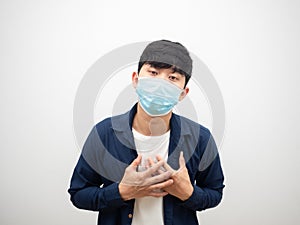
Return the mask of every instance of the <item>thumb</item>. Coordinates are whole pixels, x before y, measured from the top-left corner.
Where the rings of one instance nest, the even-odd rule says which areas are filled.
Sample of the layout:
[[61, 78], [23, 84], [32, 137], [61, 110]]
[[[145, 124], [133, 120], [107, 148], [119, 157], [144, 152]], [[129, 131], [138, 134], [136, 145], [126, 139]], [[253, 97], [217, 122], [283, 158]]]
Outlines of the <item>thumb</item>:
[[184, 168], [185, 166], [185, 160], [183, 155], [183, 151], [180, 152], [179, 160], [179, 164], [180, 168]]

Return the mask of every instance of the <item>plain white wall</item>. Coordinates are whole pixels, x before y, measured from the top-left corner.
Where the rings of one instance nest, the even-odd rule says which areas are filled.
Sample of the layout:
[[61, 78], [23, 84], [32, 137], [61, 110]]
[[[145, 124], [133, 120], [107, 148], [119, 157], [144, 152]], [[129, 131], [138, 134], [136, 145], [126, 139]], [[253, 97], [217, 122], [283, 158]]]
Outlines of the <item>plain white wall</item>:
[[25, 1], [7, 0], [0, 3], [0, 30], [1, 34], [0, 51], [0, 89], [1, 115], [0, 120], [1, 148], [0, 171], [1, 178], [0, 197], [0, 225], [22, 224], [29, 225], [96, 224], [96, 213], [76, 209], [71, 205], [67, 191], [71, 174], [80, 153], [75, 140], [73, 128], [73, 104], [78, 86], [85, 73], [96, 60], [106, 53], [117, 47], [139, 41], [149, 41], [163, 38], [181, 42], [203, 60], [212, 72], [223, 94], [226, 110], [226, 135], [220, 150], [226, 179], [223, 202], [216, 208], [199, 213], [202, 225], [245, 225], [262, 224], [266, 225], [299, 224], [300, 196], [299, 172], [300, 168], [299, 113], [299, 88], [300, 28], [299, 24], [300, 6], [299, 1], [270, 1], [264, 0], [240, 1], [236, 0], [222, 1], [137, 1], [47, 1], [31, 0]]

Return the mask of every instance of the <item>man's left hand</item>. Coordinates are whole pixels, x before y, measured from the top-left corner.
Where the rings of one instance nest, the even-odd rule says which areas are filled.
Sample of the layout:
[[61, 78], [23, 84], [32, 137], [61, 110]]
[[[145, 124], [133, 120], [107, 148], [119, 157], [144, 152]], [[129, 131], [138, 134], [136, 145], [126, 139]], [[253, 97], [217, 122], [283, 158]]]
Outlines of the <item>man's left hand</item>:
[[[173, 178], [173, 184], [163, 189], [163, 190], [176, 197], [183, 201], [187, 200], [192, 194], [194, 190], [189, 177], [188, 171], [185, 164], [185, 160], [183, 156], [183, 152], [180, 152], [179, 162], [179, 166], [180, 166], [178, 170], [175, 170], [165, 162], [164, 167], [164, 168], [172, 173], [171, 178], [172, 180]], [[163, 160], [160, 156], [156, 156], [157, 160], [159, 161]], [[154, 162], [150, 159], [149, 159], [150, 165]]]

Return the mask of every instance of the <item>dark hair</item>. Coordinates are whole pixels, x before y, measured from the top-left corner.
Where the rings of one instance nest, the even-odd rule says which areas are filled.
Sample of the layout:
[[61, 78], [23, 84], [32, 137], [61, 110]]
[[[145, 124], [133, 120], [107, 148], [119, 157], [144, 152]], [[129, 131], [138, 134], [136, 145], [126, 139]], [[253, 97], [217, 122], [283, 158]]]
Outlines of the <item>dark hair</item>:
[[140, 61], [138, 64], [138, 73], [139, 73], [143, 65], [149, 65], [157, 69], [167, 69], [171, 68], [173, 73], [178, 72], [180, 74], [185, 76], [185, 84], [184, 86], [185, 88], [188, 82], [191, 77], [191, 76], [179, 68], [173, 65], [168, 64], [166, 63], [151, 61]]
[[167, 69], [172, 68], [173, 72], [177, 72], [185, 76], [185, 83], [184, 88], [189, 80], [191, 76], [192, 72], [192, 60], [187, 49], [183, 45], [178, 42], [174, 42], [167, 40], [158, 40], [151, 43], [147, 45], [142, 54], [139, 61], [138, 68], [138, 74], [144, 64], [148, 64], [152, 67], [159, 69]]

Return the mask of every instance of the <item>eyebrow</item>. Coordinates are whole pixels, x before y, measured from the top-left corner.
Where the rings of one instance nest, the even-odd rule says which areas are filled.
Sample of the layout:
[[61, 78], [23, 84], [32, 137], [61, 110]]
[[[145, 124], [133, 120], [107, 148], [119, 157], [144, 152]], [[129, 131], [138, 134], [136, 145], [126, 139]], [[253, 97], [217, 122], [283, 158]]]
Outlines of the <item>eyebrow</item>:
[[168, 69], [172, 70], [172, 74], [177, 73], [180, 75], [185, 77], [186, 76], [182, 73], [180, 72], [182, 71], [175, 66], [174, 65], [170, 67], [165, 67], [155, 66], [150, 64], [146, 64], [150, 67], [148, 68], [153, 68], [159, 70], [164, 69]]

